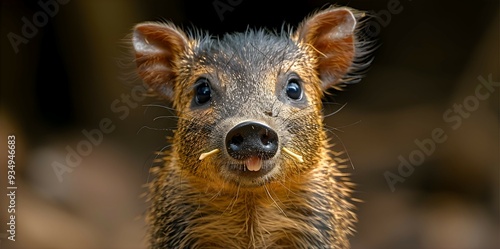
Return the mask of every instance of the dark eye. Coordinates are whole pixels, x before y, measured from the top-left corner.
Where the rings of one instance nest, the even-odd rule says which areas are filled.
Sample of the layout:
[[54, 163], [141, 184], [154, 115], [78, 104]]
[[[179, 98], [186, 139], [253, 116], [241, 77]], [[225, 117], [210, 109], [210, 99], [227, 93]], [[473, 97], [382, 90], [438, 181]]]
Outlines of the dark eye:
[[302, 98], [302, 90], [298, 80], [293, 78], [291, 79], [289, 79], [287, 84], [286, 87], [286, 93], [288, 97], [294, 100], [298, 100]]
[[198, 105], [202, 105], [208, 102], [211, 98], [211, 90], [208, 79], [202, 78], [197, 80], [196, 84], [195, 93], [195, 101]]

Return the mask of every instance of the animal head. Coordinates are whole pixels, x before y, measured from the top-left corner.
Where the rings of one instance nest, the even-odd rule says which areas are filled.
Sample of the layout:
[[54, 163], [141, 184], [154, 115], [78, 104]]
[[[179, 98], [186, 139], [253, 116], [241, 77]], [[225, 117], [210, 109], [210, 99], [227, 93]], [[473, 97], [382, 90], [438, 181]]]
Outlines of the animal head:
[[191, 175], [210, 179], [214, 182], [228, 182], [230, 186], [254, 187], [274, 181], [278, 182], [299, 176], [317, 166], [324, 153], [326, 142], [322, 121], [322, 97], [327, 89], [341, 85], [356, 66], [355, 60], [364, 53], [356, 32], [360, 14], [348, 8], [329, 8], [305, 19], [296, 30], [290, 30], [277, 33], [261, 30], [249, 30], [243, 33], [227, 34], [218, 39], [205, 35], [190, 35], [170, 23], [144, 23], [136, 25], [133, 32], [133, 39], [138, 73], [146, 84], [173, 104], [179, 117], [178, 125], [174, 137], [174, 152], [180, 168]]

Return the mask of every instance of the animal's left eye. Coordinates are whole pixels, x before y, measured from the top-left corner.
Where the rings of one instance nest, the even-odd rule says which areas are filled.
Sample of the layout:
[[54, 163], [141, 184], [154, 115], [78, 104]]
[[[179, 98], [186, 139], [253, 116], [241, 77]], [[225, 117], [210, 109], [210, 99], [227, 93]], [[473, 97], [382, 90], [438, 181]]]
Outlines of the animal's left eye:
[[294, 78], [292, 78], [288, 80], [286, 87], [286, 93], [289, 98], [293, 100], [300, 100], [302, 97], [302, 89], [298, 79]]

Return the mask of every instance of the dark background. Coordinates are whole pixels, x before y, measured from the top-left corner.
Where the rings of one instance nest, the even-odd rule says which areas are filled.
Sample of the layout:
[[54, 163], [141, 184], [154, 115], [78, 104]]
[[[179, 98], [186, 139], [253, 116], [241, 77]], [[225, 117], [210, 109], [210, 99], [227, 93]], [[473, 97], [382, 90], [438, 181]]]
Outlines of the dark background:
[[[148, 171], [155, 157], [153, 152], [167, 147], [165, 137], [172, 134], [173, 120], [153, 120], [160, 115], [172, 115], [167, 109], [144, 106], [151, 103], [166, 104], [153, 98], [125, 100], [140, 83], [134, 74], [133, 59], [127, 36], [134, 24], [145, 21], [169, 21], [186, 28], [196, 27], [215, 35], [261, 27], [279, 30], [284, 22], [295, 26], [313, 11], [330, 6], [327, 1], [172, 1], [68, 0], [60, 2], [57, 12], [30, 34], [26, 44], [19, 44], [17, 54], [9, 41], [9, 34], [23, 35], [23, 18], [32, 21], [43, 9], [37, 1], [2, 0], [1, 11], [0, 165], [2, 192], [6, 190], [7, 135], [16, 135], [16, 183], [18, 187], [16, 198], [16, 243], [6, 240], [7, 200], [4, 194], [0, 194], [0, 248], [144, 248], [144, 223], [141, 216], [145, 206], [139, 196], [145, 189], [141, 186], [148, 181]], [[487, 0], [463, 3], [455, 1], [379, 0], [375, 1], [339, 1], [334, 4], [372, 12], [375, 18], [366, 23], [371, 29], [364, 31], [379, 44], [372, 66], [362, 81], [334, 94], [325, 106], [325, 114], [341, 110], [325, 119], [338, 149], [347, 151], [353, 167], [347, 169], [357, 184], [357, 197], [366, 201], [358, 206], [358, 233], [352, 239], [353, 248], [417, 248], [483, 249], [499, 247], [499, 86], [494, 87], [486, 99], [480, 100], [475, 96], [480, 77], [499, 83], [499, 2]], [[103, 137], [77, 165], [58, 179], [53, 169], [54, 161], [64, 164], [68, 151], [88, 140], [81, 131], [95, 131], [103, 119], [111, 120], [114, 130]], [[442, 129], [447, 140], [435, 146], [392, 191], [385, 177], [388, 171], [396, 175], [402, 158], [409, 160], [421, 151], [414, 141], [430, 141], [434, 129]], [[458, 104], [470, 106], [460, 124], [446, 120], [443, 115]], [[214, 2], [234, 5], [220, 17], [214, 6]], [[128, 113], [114, 111], [113, 102]], [[399, 11], [388, 14], [397, 2]]]

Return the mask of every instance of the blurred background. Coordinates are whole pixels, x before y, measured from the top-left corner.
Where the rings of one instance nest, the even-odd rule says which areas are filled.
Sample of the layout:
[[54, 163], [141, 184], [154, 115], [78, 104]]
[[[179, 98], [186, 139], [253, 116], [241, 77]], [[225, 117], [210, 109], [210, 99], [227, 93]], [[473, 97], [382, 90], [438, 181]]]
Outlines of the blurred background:
[[[285, 1], [211, 0], [207, 1], [43, 0], [39, 1], [1, 0], [0, 183], [0, 248], [145, 248], [143, 213], [145, 209], [144, 199], [139, 197], [149, 179], [148, 171], [155, 158], [154, 152], [166, 148], [166, 136], [172, 135], [173, 120], [153, 120], [160, 115], [172, 115], [168, 110], [150, 105], [165, 103], [156, 99], [143, 97], [140, 82], [134, 74], [133, 58], [127, 38], [134, 24], [144, 21], [171, 21], [187, 29], [194, 26], [215, 35], [260, 27], [279, 30], [284, 22], [295, 27], [307, 14], [332, 4], [326, 1]], [[485, 249], [500, 248], [499, 173], [499, 81], [499, 1], [482, 0], [464, 4], [454, 1], [381, 0], [371, 1], [351, 0], [332, 3], [367, 11], [374, 15], [363, 32], [379, 44], [372, 66], [362, 81], [334, 94], [325, 106], [325, 114], [339, 111], [325, 119], [338, 149], [347, 151], [353, 167], [348, 168], [358, 186], [356, 196], [364, 201], [358, 208], [357, 234], [352, 239], [353, 249], [419, 248], [426, 249]], [[7, 196], [7, 135], [16, 135], [16, 242], [9, 241], [7, 230], [9, 200]]]

